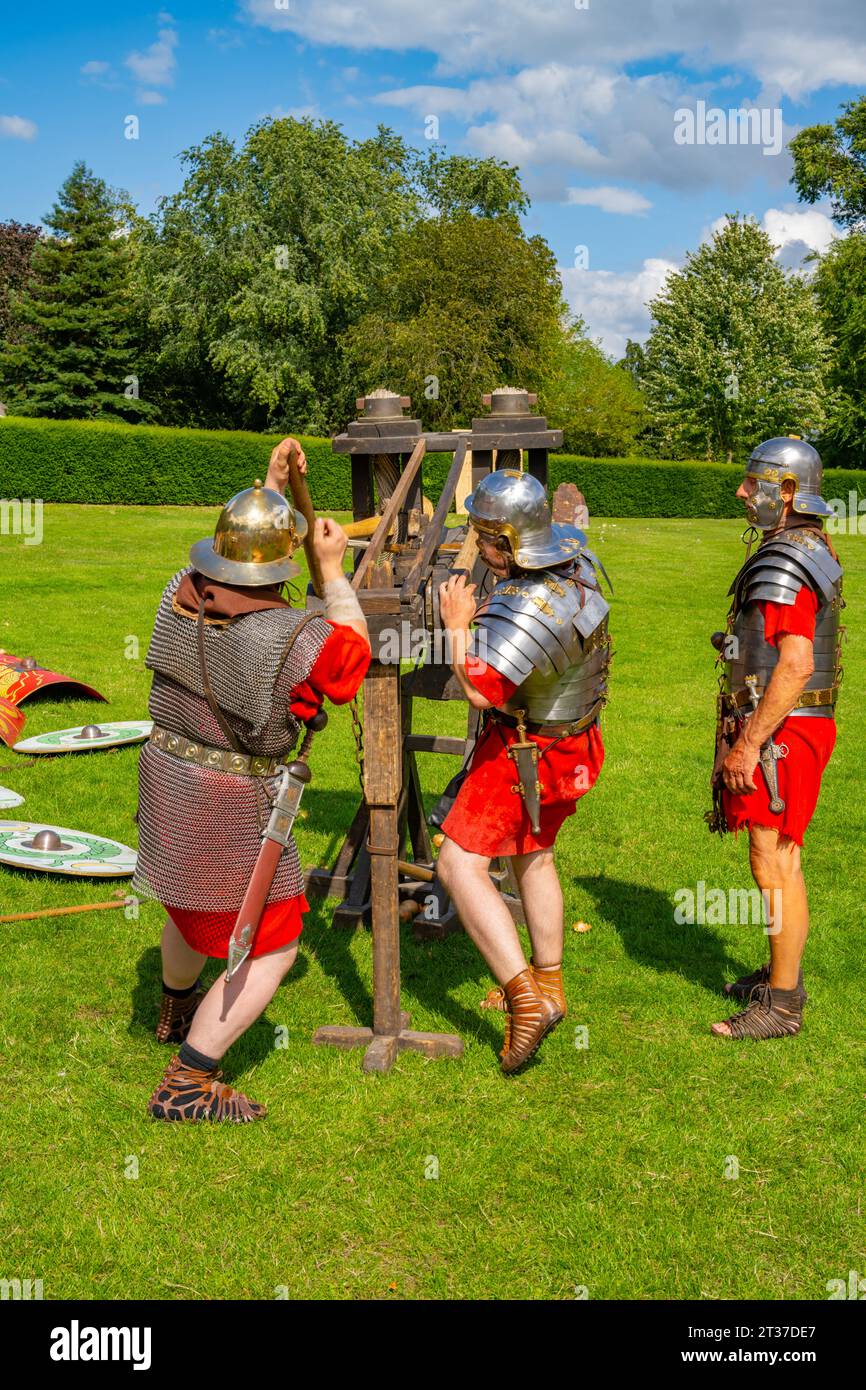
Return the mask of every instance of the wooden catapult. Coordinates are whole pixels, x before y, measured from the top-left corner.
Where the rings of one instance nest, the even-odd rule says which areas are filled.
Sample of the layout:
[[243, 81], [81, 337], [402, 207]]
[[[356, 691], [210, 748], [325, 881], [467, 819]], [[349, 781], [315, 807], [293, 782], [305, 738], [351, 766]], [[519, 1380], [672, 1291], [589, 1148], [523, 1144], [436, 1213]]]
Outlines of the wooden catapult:
[[[413, 701], [464, 699], [448, 663], [438, 600], [439, 587], [453, 572], [464, 571], [479, 585], [485, 573], [471, 526], [447, 527], [447, 514], [495, 468], [525, 468], [547, 488], [548, 452], [562, 444], [562, 433], [531, 412], [537, 397], [521, 390], [501, 388], [482, 398], [490, 413], [473, 420], [470, 431], [423, 432], [420, 420], [405, 417], [411, 400], [381, 389], [357, 401], [360, 416], [332, 441], [333, 452], [350, 457], [353, 517], [358, 520], [379, 516], [367, 545], [357, 553], [353, 583], [368, 624], [373, 656], [363, 688], [363, 795], [332, 868], [308, 871], [307, 892], [341, 899], [332, 917], [335, 928], [371, 925], [373, 945], [373, 1027], [321, 1026], [312, 1041], [344, 1048], [365, 1047], [364, 1071], [389, 1071], [399, 1051], [411, 1049], [431, 1057], [460, 1056], [464, 1047], [458, 1036], [414, 1031], [400, 1001], [400, 905], [419, 904], [414, 930], [417, 938], [439, 938], [461, 928], [452, 905], [437, 879], [416, 757], [419, 752], [469, 757], [478, 732], [479, 714], [470, 707], [465, 738], [413, 733]], [[451, 466], [432, 517], [424, 512], [423, 463], [426, 453], [451, 454]], [[492, 871], [516, 922], [522, 919], [522, 907], [509, 868]], [[402, 669], [418, 644], [426, 651], [427, 659], [408, 672]], [[461, 479], [466, 483], [470, 452], [471, 472], [464, 494], [456, 496]], [[308, 594], [308, 608], [321, 607], [321, 601]]]

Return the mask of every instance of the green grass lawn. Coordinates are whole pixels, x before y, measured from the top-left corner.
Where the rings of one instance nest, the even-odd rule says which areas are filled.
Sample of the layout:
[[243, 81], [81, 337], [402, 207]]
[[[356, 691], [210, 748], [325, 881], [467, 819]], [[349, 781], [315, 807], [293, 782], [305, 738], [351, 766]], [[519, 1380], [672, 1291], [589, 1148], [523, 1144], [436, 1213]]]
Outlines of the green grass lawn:
[[[3, 1277], [43, 1278], [45, 1298], [276, 1298], [509, 1298], [702, 1298], [826, 1299], [826, 1281], [866, 1269], [863, 1190], [866, 995], [861, 943], [864, 846], [861, 695], [865, 673], [866, 541], [842, 537], [850, 633], [838, 744], [804, 854], [814, 918], [805, 975], [811, 1001], [797, 1040], [733, 1044], [710, 1037], [709, 1024], [727, 1013], [720, 986], [765, 957], [760, 926], [676, 926], [673, 894], [700, 881], [723, 889], [749, 885], [746, 842], [709, 836], [703, 823], [713, 731], [712, 631], [724, 624], [727, 585], [743, 554], [739, 523], [593, 519], [590, 537], [614, 579], [612, 699], [603, 719], [608, 758], [600, 781], [562, 833], [557, 855], [566, 898], [566, 978], [571, 1015], [519, 1077], [503, 1080], [496, 1065], [503, 1021], [476, 1008], [491, 979], [463, 934], [434, 945], [403, 940], [403, 1000], [415, 1028], [460, 1032], [464, 1059], [432, 1062], [404, 1053], [388, 1076], [362, 1076], [359, 1054], [310, 1046], [316, 1025], [370, 1021], [370, 935], [332, 931], [329, 904], [313, 905], [298, 964], [262, 1019], [228, 1055], [227, 1076], [270, 1107], [266, 1122], [242, 1128], [151, 1124], [144, 1105], [168, 1058], [153, 1036], [159, 997], [159, 907], [145, 902], [136, 922], [115, 911], [4, 926], [0, 1007]], [[160, 592], [195, 540], [212, 529], [214, 510], [47, 506], [41, 547], [0, 536], [3, 582], [0, 645], [102, 687], [112, 702], [32, 702], [25, 732], [145, 714], [149, 680], [143, 661]], [[22, 768], [0, 747], [0, 782], [26, 795], [22, 808], [0, 814], [94, 830], [135, 845], [136, 748], [55, 758]], [[328, 863], [349, 822], [358, 792], [348, 711], [335, 711], [312, 756], [314, 781], [298, 836], [303, 862]], [[106, 899], [115, 886], [0, 869], [0, 913]], [[417, 705], [415, 728], [460, 733], [465, 707]], [[426, 756], [420, 764], [431, 803], [457, 762]], [[589, 1048], [575, 1046], [575, 1024], [588, 1026]], [[586, 936], [569, 930], [580, 917], [593, 924]], [[733, 1155], [740, 1177], [724, 1177]]]

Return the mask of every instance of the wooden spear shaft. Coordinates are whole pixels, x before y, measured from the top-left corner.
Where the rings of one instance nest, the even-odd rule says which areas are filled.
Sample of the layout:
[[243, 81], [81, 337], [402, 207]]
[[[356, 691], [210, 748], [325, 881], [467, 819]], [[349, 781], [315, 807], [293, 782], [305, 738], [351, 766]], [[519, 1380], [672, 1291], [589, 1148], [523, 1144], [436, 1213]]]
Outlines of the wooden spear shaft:
[[75, 906], [45, 909], [27, 913], [22, 913], [0, 916], [0, 924], [82, 913], [86, 912], [124, 908], [126, 899], [118, 900]]

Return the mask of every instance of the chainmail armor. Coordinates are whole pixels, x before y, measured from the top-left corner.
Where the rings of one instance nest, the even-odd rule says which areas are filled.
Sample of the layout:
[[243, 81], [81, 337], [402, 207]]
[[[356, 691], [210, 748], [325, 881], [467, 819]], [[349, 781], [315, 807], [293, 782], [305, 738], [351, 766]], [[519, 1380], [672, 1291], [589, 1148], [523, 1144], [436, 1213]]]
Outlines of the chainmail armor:
[[[250, 777], [199, 767], [146, 743], [139, 761], [139, 856], [132, 887], [134, 893], [180, 908], [216, 911], [238, 911], [256, 861], [278, 779]], [[282, 659], [291, 633], [304, 614], [292, 609], [273, 609], [241, 617], [225, 627], [205, 625], [206, 659], [213, 690], [225, 718], [245, 752], [286, 758], [299, 740], [301, 726], [288, 709], [292, 689], [308, 677], [332, 629], [326, 619], [316, 617], [301, 631], [286, 661]], [[176, 575], [164, 591], [146, 663], [154, 672], [149, 707], [150, 716], [160, 726], [215, 748], [230, 747], [203, 694], [199, 674], [195, 621], [175, 613], [171, 602], [185, 570]], [[292, 839], [280, 860], [267, 901], [274, 902], [299, 895], [304, 889], [297, 847]]]

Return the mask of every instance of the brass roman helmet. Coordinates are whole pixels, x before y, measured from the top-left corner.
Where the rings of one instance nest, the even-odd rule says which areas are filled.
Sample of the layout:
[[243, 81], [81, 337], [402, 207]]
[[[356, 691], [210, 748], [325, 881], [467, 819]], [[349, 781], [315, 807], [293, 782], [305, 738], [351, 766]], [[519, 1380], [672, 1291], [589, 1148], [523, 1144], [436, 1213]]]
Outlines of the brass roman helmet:
[[299, 567], [290, 559], [294, 551], [302, 542], [308, 529], [305, 518], [277, 491], [264, 487], [259, 479], [253, 486], [238, 493], [223, 507], [212, 539], [199, 540], [190, 550], [190, 563], [198, 572], [221, 582], [245, 586], [267, 586], [281, 583], [299, 573]]

